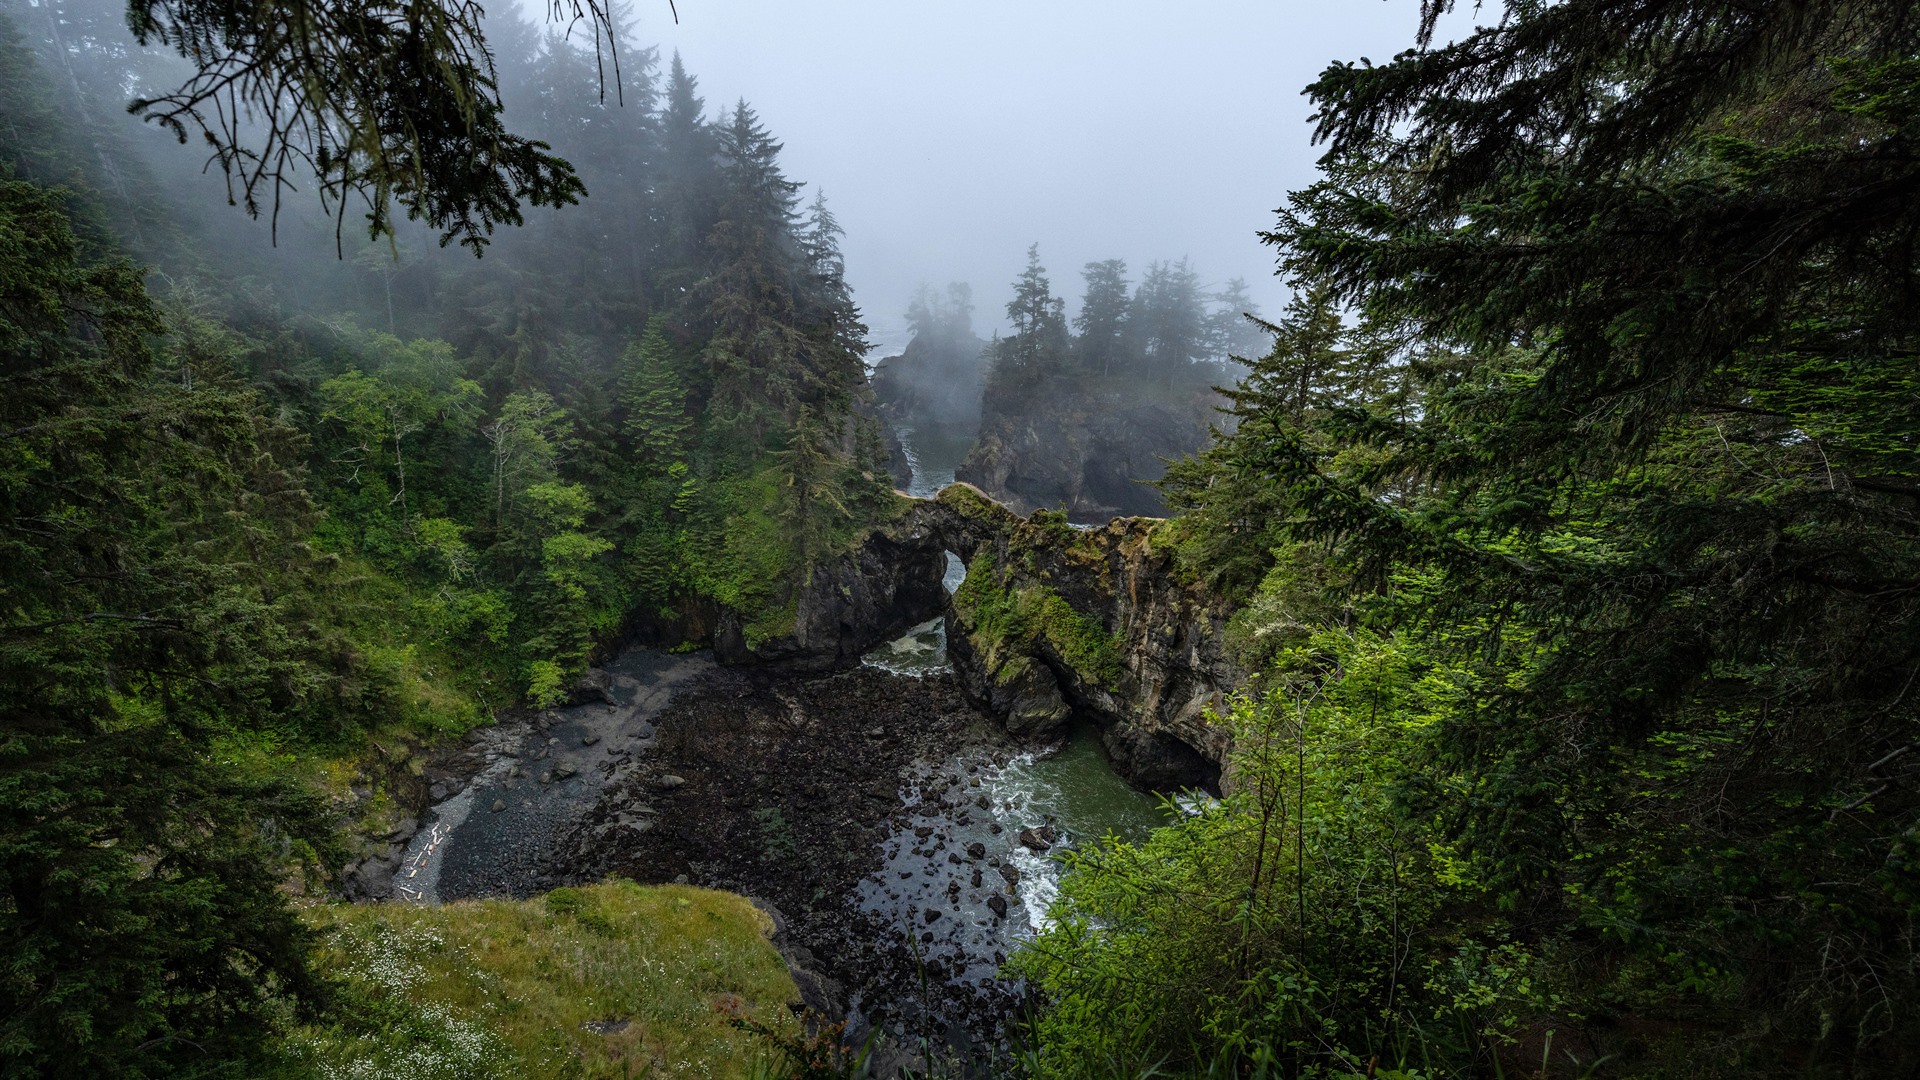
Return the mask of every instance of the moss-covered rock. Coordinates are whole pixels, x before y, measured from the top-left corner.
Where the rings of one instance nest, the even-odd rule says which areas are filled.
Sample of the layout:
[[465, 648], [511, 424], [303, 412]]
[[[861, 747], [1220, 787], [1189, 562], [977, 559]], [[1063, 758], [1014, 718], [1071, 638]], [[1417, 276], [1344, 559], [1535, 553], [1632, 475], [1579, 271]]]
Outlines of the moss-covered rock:
[[717, 659], [726, 664], [768, 664], [796, 670], [825, 670], [853, 665], [869, 650], [940, 614], [944, 604], [945, 547], [912, 511], [920, 501], [903, 497], [888, 519], [857, 538], [841, 550], [814, 561], [795, 593], [782, 605], [770, 606], [751, 619], [727, 607], [720, 611], [713, 639]]
[[969, 696], [1022, 737], [1057, 740], [1076, 718], [1094, 725], [1119, 770], [1146, 787], [1216, 786], [1228, 739], [1214, 714], [1243, 676], [1221, 646], [1219, 629], [1229, 613], [1224, 601], [1173, 571], [1171, 554], [1151, 544], [1152, 521], [1119, 518], [1100, 530], [1075, 528], [1056, 512], [1040, 511], [1023, 519], [966, 485], [953, 485], [934, 499], [934, 525], [968, 561], [968, 575], [953, 597], [947, 624], [950, 656]]

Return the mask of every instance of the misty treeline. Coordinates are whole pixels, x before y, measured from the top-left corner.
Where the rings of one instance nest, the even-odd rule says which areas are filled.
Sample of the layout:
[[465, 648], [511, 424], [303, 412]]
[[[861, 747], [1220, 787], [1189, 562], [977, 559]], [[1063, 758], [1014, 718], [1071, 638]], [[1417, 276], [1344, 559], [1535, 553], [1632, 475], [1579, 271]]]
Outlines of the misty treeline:
[[1235, 277], [1216, 293], [1209, 293], [1186, 260], [1151, 263], [1130, 292], [1125, 261], [1113, 259], [1089, 263], [1083, 270], [1084, 292], [1070, 325], [1065, 315], [1065, 299], [1055, 294], [1036, 245], [1028, 249], [1026, 266], [1013, 284], [1014, 297], [1006, 306], [1011, 335], [995, 342], [990, 362], [992, 388], [1008, 394], [1048, 377], [1065, 375], [1094, 377], [1177, 387], [1226, 381], [1226, 359], [1264, 353], [1267, 342], [1244, 280]]
[[[806, 204], [779, 164], [780, 145], [744, 102], [710, 113], [677, 56], [666, 69], [621, 26], [621, 82], [601, 96], [602, 56], [593, 38], [529, 24], [510, 11], [488, 21], [488, 39], [514, 131], [551, 144], [589, 187], [584, 201], [499, 234], [483, 260], [438, 244], [430, 230], [401, 223], [396, 236], [366, 239], [363, 220], [340, 221], [289, 192], [275, 222], [253, 222], [221, 203], [226, 187], [204, 171], [206, 151], [129, 122], [122, 104], [180, 81], [180, 63], [130, 46], [118, 7], [52, 4], [8, 10], [44, 46], [36, 57], [16, 38], [9, 51], [15, 117], [45, 117], [41, 138], [14, 127], [8, 152], [17, 177], [70, 188], [69, 209], [98, 248], [127, 250], [153, 269], [157, 298], [177, 332], [189, 326], [311, 446], [301, 464], [327, 515], [323, 540], [435, 603], [443, 642], [519, 642], [495, 670], [494, 701], [551, 700], [555, 685], [630, 612], [698, 633], [713, 601], [755, 617], [777, 608], [790, 535], [822, 543], [874, 501], [857, 490], [884, 471], [885, 452], [873, 422], [864, 418], [863, 327], [843, 278], [836, 221], [819, 195]], [[846, 499], [781, 501], [772, 494], [825, 469]], [[721, 537], [754, 533], [745, 548]], [[326, 258], [339, 237], [348, 257]]]
[[1234, 278], [1211, 290], [1186, 260], [1151, 262], [1135, 283], [1123, 259], [1088, 262], [1081, 273], [1084, 285], [1075, 315], [1067, 318], [1065, 297], [1056, 295], [1036, 244], [1028, 249], [1026, 266], [1012, 283], [1013, 295], [1005, 310], [1010, 333], [983, 341], [973, 328], [974, 304], [970, 285], [956, 281], [942, 291], [923, 284], [904, 313], [912, 338], [903, 355], [885, 360], [875, 376], [875, 392], [891, 413], [937, 428], [958, 428], [969, 437], [979, 426], [983, 396], [990, 400], [989, 411], [1021, 410], [1030, 404], [1024, 394], [1047, 378], [1088, 382], [1119, 391], [1127, 399], [1163, 393], [1187, 393], [1234, 381], [1230, 361], [1264, 354], [1271, 345], [1271, 328], [1261, 321], [1244, 279]]
[[191, 72], [175, 57], [134, 47], [118, 4], [53, 2], [0, 7], [0, 430], [0, 537], [6, 629], [0, 637], [0, 955], [0, 1071], [12, 1076], [262, 1075], [288, 1023], [328, 1005], [299, 924], [276, 889], [284, 865], [336, 866], [332, 819], [307, 782], [320, 757], [356, 758], [375, 742], [463, 730], [509, 708], [559, 702], [597, 649], [631, 632], [670, 644], [704, 641], [725, 611], [753, 642], [791, 623], [790, 591], [810, 560], [888, 506], [887, 454], [866, 402], [863, 328], [843, 277], [833, 214], [781, 171], [780, 144], [744, 102], [711, 111], [677, 57], [664, 66], [622, 24], [618, 89], [602, 97], [595, 43], [498, 12], [486, 25], [510, 126], [568, 160], [589, 191], [578, 205], [530, 213], [477, 258], [415, 222], [369, 242], [366, 221], [296, 190], [257, 223], [231, 205], [209, 149], [131, 120], [125, 102], [172, 88]]

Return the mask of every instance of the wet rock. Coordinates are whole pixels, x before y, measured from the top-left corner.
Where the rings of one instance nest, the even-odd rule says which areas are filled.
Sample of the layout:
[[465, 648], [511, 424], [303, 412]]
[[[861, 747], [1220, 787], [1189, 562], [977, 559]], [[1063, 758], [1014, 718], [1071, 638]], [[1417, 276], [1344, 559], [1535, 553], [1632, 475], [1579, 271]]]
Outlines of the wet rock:
[[491, 811], [495, 813], [503, 812], [508, 807], [504, 799], [495, 799], [491, 805]]
[[659, 777], [655, 782], [655, 786], [663, 790], [673, 790], [685, 785], [686, 781], [683, 777], [673, 774], [667, 774]]
[[1046, 852], [1058, 841], [1058, 834], [1051, 826], [1044, 825], [1021, 830], [1017, 836], [1017, 843], [1036, 852]]
[[581, 736], [581, 746], [590, 746], [594, 745], [600, 741], [600, 735], [592, 733], [588, 733]]
[[938, 920], [942, 917], [943, 913], [938, 909], [929, 908], [924, 912], [923, 917], [925, 922], [930, 925]]
[[1021, 876], [1017, 868], [1009, 864], [1004, 864], [997, 868], [1006, 881], [1009, 888], [1016, 886]]
[[978, 842], [974, 842], [967, 845], [967, 854], [972, 858], [977, 860], [985, 858], [986, 850], [984, 843]]
[[989, 908], [997, 918], [1005, 919], [1008, 911], [1008, 904], [1005, 898], [999, 892], [989, 896], [986, 902]]

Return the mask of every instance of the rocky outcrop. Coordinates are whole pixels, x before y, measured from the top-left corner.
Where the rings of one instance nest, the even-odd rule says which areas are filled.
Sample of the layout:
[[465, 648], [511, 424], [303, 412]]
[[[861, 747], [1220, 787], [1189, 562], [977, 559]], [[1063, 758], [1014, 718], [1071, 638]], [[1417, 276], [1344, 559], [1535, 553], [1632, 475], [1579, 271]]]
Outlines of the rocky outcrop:
[[[967, 697], [1024, 740], [1056, 742], [1077, 722], [1095, 728], [1117, 770], [1141, 786], [1161, 790], [1216, 786], [1230, 739], [1214, 717], [1244, 676], [1226, 653], [1222, 632], [1230, 612], [1224, 602], [1182, 574], [1171, 553], [1154, 545], [1157, 519], [1118, 518], [1099, 528], [1075, 528], [1058, 512], [1042, 510], [1024, 518], [970, 486], [955, 483], [931, 499], [905, 500], [901, 512], [851, 551], [817, 565], [797, 601], [792, 630], [749, 645], [741, 619], [723, 610], [715, 638], [716, 656], [725, 664], [771, 664], [797, 670], [823, 670], [857, 663], [863, 653], [944, 611], [950, 660]], [[950, 601], [940, 583], [948, 550], [968, 563], [967, 579]]]
[[750, 635], [747, 621], [731, 609], [721, 609], [712, 640], [717, 660], [729, 665], [764, 664], [797, 671], [821, 671], [853, 665], [869, 650], [904, 633], [908, 628], [940, 615], [947, 601], [942, 582], [945, 550], [919, 519], [910, 513], [902, 519], [876, 529], [852, 549], [815, 563], [792, 601], [793, 615], [790, 630], [762, 637]]
[[1213, 409], [1223, 401], [1208, 389], [1148, 401], [1106, 381], [1056, 378], [1010, 402], [989, 398], [974, 447], [955, 475], [1023, 514], [1040, 508], [1063, 508], [1072, 522], [1101, 523], [1117, 515], [1163, 516], [1167, 511], [1152, 483], [1165, 474], [1164, 459], [1185, 457], [1208, 443], [1209, 423], [1219, 418]]
[[1092, 723], [1119, 772], [1141, 785], [1163, 791], [1192, 786], [1216, 789], [1231, 738], [1217, 719], [1227, 696], [1245, 677], [1227, 654], [1222, 632], [1230, 612], [1226, 603], [1183, 575], [1170, 552], [1155, 546], [1156, 519], [1122, 518], [1096, 529], [1075, 529], [1057, 512], [1039, 511], [1024, 519], [966, 485], [953, 485], [908, 514], [969, 563], [968, 576], [947, 610], [949, 654], [964, 692], [1020, 736], [1055, 740], [1075, 721]]
[[916, 335], [902, 353], [879, 361], [872, 382], [880, 412], [891, 421], [909, 424], [922, 431], [940, 431], [971, 438], [980, 423], [984, 371], [983, 352], [987, 344], [964, 326], [944, 326], [933, 332]]

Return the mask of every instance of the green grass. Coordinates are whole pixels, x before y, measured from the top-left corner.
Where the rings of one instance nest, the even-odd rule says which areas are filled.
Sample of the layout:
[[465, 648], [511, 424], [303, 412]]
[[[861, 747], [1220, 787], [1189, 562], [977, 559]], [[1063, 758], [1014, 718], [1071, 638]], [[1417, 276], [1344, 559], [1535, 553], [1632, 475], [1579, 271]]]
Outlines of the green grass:
[[786, 1004], [799, 998], [783, 961], [767, 940], [770, 920], [738, 895], [682, 886], [645, 887], [620, 882], [554, 892], [535, 900], [462, 902], [439, 907], [327, 905], [308, 910], [311, 921], [330, 935], [321, 955], [323, 968], [343, 982], [349, 1018], [331, 1027], [301, 1029], [293, 1043], [307, 1069], [326, 1079], [589, 1078], [654, 1076], [743, 1077], [772, 1074], [769, 1044], [730, 1025], [732, 1016], [747, 1016], [780, 1032], [798, 1028]]

